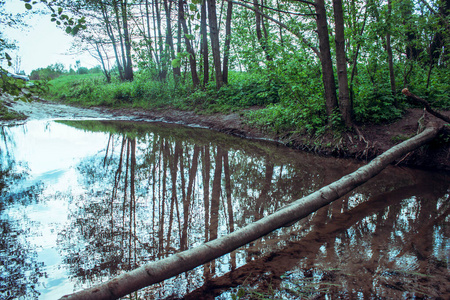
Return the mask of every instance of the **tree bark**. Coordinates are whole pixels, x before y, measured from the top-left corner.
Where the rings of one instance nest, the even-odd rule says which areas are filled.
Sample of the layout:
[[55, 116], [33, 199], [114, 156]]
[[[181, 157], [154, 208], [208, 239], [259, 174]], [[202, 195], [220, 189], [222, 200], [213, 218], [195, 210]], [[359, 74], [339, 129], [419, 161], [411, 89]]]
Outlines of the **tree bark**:
[[262, 8], [260, 8], [259, 0], [253, 0], [253, 4], [255, 8], [255, 16], [256, 32], [258, 41], [260, 44], [265, 54], [266, 58], [267, 61], [271, 61], [273, 60], [270, 54], [269, 53], [267, 43], [267, 35], [266, 33], [263, 39], [263, 37], [261, 27], [263, 27], [263, 24], [261, 16]]
[[[390, 78], [391, 88], [392, 95], [395, 96], [396, 92], [396, 87], [394, 69], [393, 60], [393, 56], [391, 44], [391, 25], [390, 27], [391, 21], [391, 15], [392, 7], [391, 0], [388, 0], [388, 17], [387, 15], [388, 30], [386, 34], [386, 49], [388, 56], [388, 62]], [[397, 104], [395, 100], [394, 99], [394, 103], [397, 108]]]
[[184, 4], [183, 0], [179, 0], [178, 5], [179, 3], [179, 11], [178, 9], [179, 15], [179, 20], [181, 23], [183, 30], [184, 34], [184, 38], [186, 46], [186, 50], [189, 54], [189, 60], [191, 71], [191, 75], [193, 83], [194, 88], [198, 87], [200, 83], [197, 71], [197, 66], [196, 62], [195, 53], [190, 41], [189, 36], [189, 31], [187, 26], [185, 17], [184, 12]]
[[124, 36], [125, 49], [124, 72], [124, 80], [129, 81], [133, 81], [134, 76], [133, 73], [132, 65], [131, 46], [131, 38], [128, 27], [128, 12], [127, 1], [125, 0], [126, 1], [121, 1], [121, 7], [123, 32]]
[[[170, 55], [172, 61], [176, 58], [175, 53], [175, 49], [173, 40], [172, 27], [171, 19], [172, 1], [169, 5], [167, 0], [163, 0], [163, 4], [166, 16], [166, 43], [169, 47]], [[171, 68], [173, 69], [173, 73], [174, 81], [177, 82], [181, 76], [181, 70], [179, 66]]]
[[347, 72], [347, 67], [345, 47], [344, 22], [342, 0], [333, 0], [333, 6], [335, 22], [335, 34], [336, 56], [337, 73], [338, 77], [339, 93], [339, 105], [341, 114], [346, 126], [349, 128], [353, 127], [352, 116], [352, 110], [349, 91]]
[[322, 78], [324, 89], [325, 96], [326, 108], [328, 119], [330, 122], [334, 109], [338, 107], [337, 100], [335, 82], [334, 74], [331, 56], [329, 38], [328, 29], [328, 25], [326, 17], [326, 13], [325, 4], [324, 0], [315, 0], [315, 9], [317, 14], [316, 19], [318, 36], [319, 40], [320, 58], [322, 70]]
[[274, 213], [225, 236], [206, 243], [195, 248], [184, 251], [161, 260], [149, 263], [134, 270], [123, 274], [109, 281], [91, 288], [66, 296], [61, 299], [116, 299], [147, 286], [157, 283], [181, 273], [192, 269], [232, 251], [265, 235], [279, 228], [287, 226], [309, 215], [320, 208], [338, 199], [376, 175], [393, 162], [407, 153], [427, 143], [436, 137], [440, 128], [432, 126], [427, 128], [420, 134], [402, 143], [391, 148], [368, 164], [317, 191], [290, 204]]
[[216, 0], [207, 0], [208, 10], [208, 18], [210, 30], [210, 36], [213, 59], [215, 71], [216, 81], [216, 88], [219, 89], [223, 84], [223, 78], [221, 66], [220, 55], [220, 48], [219, 33], [217, 21], [216, 6]]
[[209, 80], [209, 53], [208, 49], [207, 32], [207, 18], [206, 14], [207, 14], [206, 4], [204, 1], [201, 5], [201, 23], [200, 27], [201, 41], [201, 52], [203, 59], [203, 83], [202, 81], [203, 89], [207, 84]]
[[231, 37], [231, 29], [232, 9], [233, 3], [228, 1], [227, 6], [227, 12], [225, 30], [225, 38], [224, 49], [223, 70], [223, 82], [224, 84], [228, 84], [228, 80], [229, 58], [230, 49]]

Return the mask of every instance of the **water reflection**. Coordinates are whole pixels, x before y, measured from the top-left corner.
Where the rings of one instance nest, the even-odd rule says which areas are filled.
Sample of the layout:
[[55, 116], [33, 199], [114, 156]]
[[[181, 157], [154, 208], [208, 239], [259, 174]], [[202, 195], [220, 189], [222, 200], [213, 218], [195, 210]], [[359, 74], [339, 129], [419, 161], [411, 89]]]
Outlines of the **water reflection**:
[[[356, 169], [358, 165], [352, 161], [323, 158], [294, 151], [268, 143], [248, 141], [204, 130], [144, 123], [85, 121], [65, 121], [56, 123], [31, 122], [23, 127], [10, 128], [4, 136], [2, 147], [1, 207], [2, 233], [1, 259], [27, 258], [21, 263], [8, 262], [8, 280], [2, 283], [2, 295], [37, 297], [56, 298], [72, 291], [85, 288], [147, 262], [163, 258], [234, 231], [331, 182]], [[284, 228], [208, 264], [141, 291], [138, 296], [146, 298], [185, 297], [194, 299], [211, 296], [229, 299], [238, 287], [248, 289], [247, 294], [276, 290], [281, 298], [296, 298], [301, 290], [308, 290], [311, 295], [317, 295], [319, 289], [331, 295], [396, 297], [412, 290], [413, 274], [435, 274], [440, 281], [449, 281], [447, 271], [449, 248], [448, 215], [449, 175], [407, 169], [391, 168], [345, 198], [316, 212], [307, 219], [288, 228]], [[9, 253], [15, 248], [25, 249]]]
[[14, 152], [14, 140], [8, 128], [4, 127], [2, 130], [2, 136], [0, 152], [0, 234], [0, 257], [1, 261], [0, 270], [1, 277], [0, 284], [0, 299], [15, 299], [21, 297], [28, 297], [37, 298], [40, 292], [35, 288], [39, 278], [45, 275], [42, 262], [38, 262], [36, 250], [29, 246], [23, 237], [27, 234], [27, 229], [22, 227], [13, 215], [23, 218], [23, 222], [27, 222], [27, 216], [21, 213], [20, 207], [24, 207], [38, 203], [38, 196], [42, 191], [42, 187], [38, 184], [25, 184], [28, 177], [28, 170], [26, 164], [21, 164], [15, 161]]

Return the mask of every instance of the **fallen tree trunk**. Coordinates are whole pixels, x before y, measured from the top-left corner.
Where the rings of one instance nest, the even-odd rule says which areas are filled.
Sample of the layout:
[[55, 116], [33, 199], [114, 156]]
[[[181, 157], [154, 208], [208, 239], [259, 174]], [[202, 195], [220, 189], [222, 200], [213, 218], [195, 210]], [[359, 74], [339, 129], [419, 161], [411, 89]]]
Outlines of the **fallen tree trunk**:
[[322, 207], [338, 199], [379, 173], [387, 166], [407, 153], [427, 143], [435, 138], [440, 128], [433, 126], [427, 128], [420, 134], [388, 150], [363, 167], [333, 183], [307, 196], [297, 200], [276, 212], [232, 233], [196, 247], [157, 261], [149, 263], [134, 270], [121, 275], [97, 286], [62, 297], [62, 299], [116, 299], [150, 285], [154, 284], [192, 269], [228, 253], [261, 237], [277, 229], [291, 224], [307, 216]]
[[436, 117], [441, 119], [447, 122], [448, 123], [450, 123], [450, 117], [448, 117], [432, 109], [430, 105], [426, 100], [419, 97], [413, 94], [406, 88], [405, 87], [402, 91], [402, 92], [405, 96], [413, 102], [417, 104], [422, 104], [428, 112]]

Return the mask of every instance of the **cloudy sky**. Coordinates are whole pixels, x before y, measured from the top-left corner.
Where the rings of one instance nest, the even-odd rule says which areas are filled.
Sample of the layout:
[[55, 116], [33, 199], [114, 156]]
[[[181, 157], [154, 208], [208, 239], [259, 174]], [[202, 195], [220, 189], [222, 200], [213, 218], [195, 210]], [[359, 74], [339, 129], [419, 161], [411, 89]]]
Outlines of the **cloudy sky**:
[[[68, 69], [70, 65], [74, 66], [77, 60], [81, 60], [81, 66], [90, 68], [98, 64], [97, 61], [88, 54], [72, 48], [74, 38], [66, 34], [62, 28], [57, 28], [55, 23], [50, 22], [50, 15], [34, 14], [25, 18], [25, 22], [30, 25], [28, 28], [6, 28], [0, 23], [0, 29], [6, 39], [11, 41], [15, 40], [19, 49], [15, 51], [8, 51], [13, 59], [18, 55], [21, 60], [20, 69], [29, 75], [32, 70], [39, 68], [44, 68], [55, 63], [63, 63]], [[19, 13], [26, 12], [24, 2], [17, 0], [7, 0], [3, 10], [8, 13]], [[14, 72], [14, 68], [9, 68], [9, 71]], [[48, 10], [43, 8], [44, 11]]]

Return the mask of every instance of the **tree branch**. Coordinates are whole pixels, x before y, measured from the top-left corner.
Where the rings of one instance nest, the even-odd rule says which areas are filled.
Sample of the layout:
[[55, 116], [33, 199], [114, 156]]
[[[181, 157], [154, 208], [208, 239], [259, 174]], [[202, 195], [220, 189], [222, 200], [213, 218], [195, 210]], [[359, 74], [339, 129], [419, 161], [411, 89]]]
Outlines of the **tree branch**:
[[[259, 7], [277, 12], [293, 15], [306, 16], [313, 16], [317, 15], [315, 13], [311, 13], [307, 14], [294, 12], [286, 11], [278, 9], [264, 5], [260, 4], [258, 4]], [[253, 6], [253, 3], [248, 1], [242, 0], [239, 1], [248, 4], [252, 4]], [[224, 0], [225, 1], [231, 2], [232, 1]]]
[[320, 57], [320, 53], [318, 49], [315, 47], [308, 41], [299, 33], [294, 31], [285, 24], [271, 17], [257, 9], [253, 7], [247, 5], [241, 2], [234, 1], [228, 0], [223, 0], [237, 5], [239, 5], [253, 11], [259, 14], [265, 18], [277, 24], [281, 27], [290, 32], [300, 39], [301, 39], [303, 43], [307, 45], [314, 53]]

